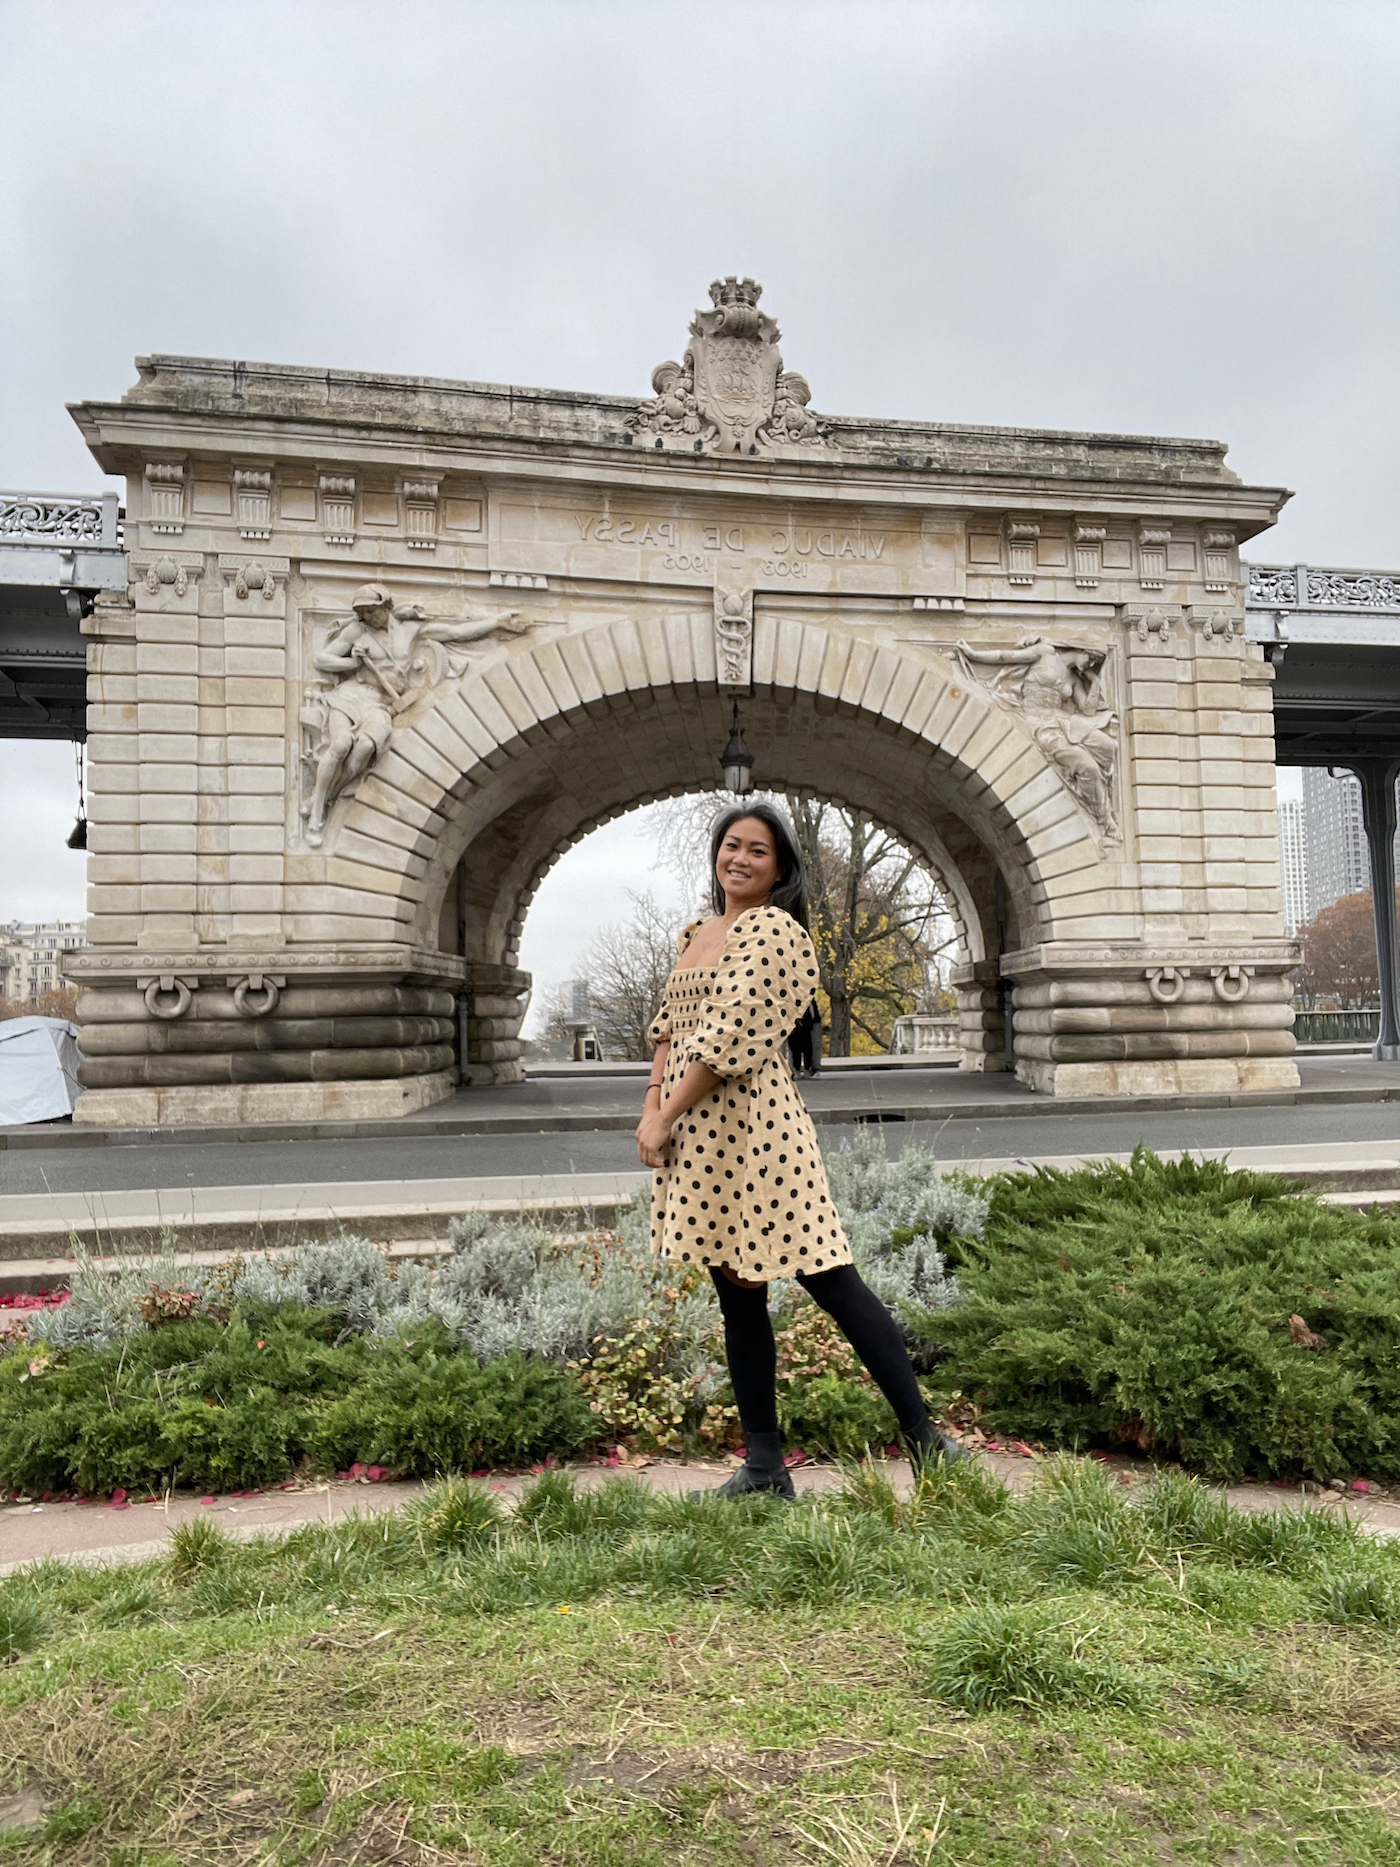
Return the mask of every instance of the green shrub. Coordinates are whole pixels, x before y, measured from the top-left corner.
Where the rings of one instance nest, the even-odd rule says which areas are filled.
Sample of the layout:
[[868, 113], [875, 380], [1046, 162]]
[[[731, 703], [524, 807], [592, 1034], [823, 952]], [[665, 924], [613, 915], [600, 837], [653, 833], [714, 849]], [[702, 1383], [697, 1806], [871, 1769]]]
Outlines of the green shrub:
[[[1231, 1172], [1222, 1162], [1164, 1162], [1140, 1149], [1129, 1165], [1100, 1164], [1068, 1174], [1044, 1169], [996, 1181], [985, 1241], [964, 1243], [960, 1264], [963, 1306], [919, 1315], [914, 1326], [943, 1361], [939, 1376], [978, 1401], [992, 1424], [1059, 1445], [1132, 1444], [1217, 1474], [1300, 1473], [1321, 1479], [1355, 1470], [1400, 1477], [1400, 1263], [1394, 1220], [1323, 1205], [1269, 1176]], [[1289, 1331], [1292, 1314], [1302, 1315], [1322, 1347], [1299, 1347]]]
[[79, 1345], [41, 1357], [25, 1346], [0, 1357], [0, 1483], [34, 1492], [159, 1489], [176, 1482], [221, 1491], [276, 1483], [308, 1458], [318, 1469], [341, 1469], [358, 1460], [407, 1475], [430, 1475], [492, 1463], [526, 1464], [579, 1451], [599, 1430], [573, 1378], [554, 1366], [510, 1356], [483, 1368], [454, 1345], [443, 1324], [426, 1318], [408, 1335], [339, 1339], [335, 1317], [290, 1305], [259, 1317], [236, 1314], [224, 1325], [200, 1318], [173, 1321], [96, 1347]]
[[599, 1427], [573, 1377], [547, 1363], [523, 1360], [517, 1353], [480, 1367], [468, 1354], [449, 1350], [416, 1354], [413, 1346], [389, 1342], [368, 1363], [360, 1380], [315, 1418], [308, 1432], [308, 1452], [319, 1469], [342, 1468], [357, 1460], [379, 1464], [396, 1473], [440, 1474], [497, 1464], [520, 1465], [577, 1452], [595, 1438]]
[[893, 1413], [831, 1318], [813, 1302], [804, 1298], [779, 1319], [775, 1334], [777, 1350], [777, 1393], [779, 1424], [788, 1443], [809, 1452], [841, 1458], [858, 1458], [869, 1450], [881, 1451], [898, 1435]]

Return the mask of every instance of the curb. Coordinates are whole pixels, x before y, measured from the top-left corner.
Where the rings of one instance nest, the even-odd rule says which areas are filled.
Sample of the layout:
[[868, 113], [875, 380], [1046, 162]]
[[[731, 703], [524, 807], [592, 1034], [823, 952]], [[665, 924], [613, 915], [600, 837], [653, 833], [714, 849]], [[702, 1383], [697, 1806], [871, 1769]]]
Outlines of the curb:
[[[367, 1235], [395, 1258], [426, 1258], [444, 1253], [450, 1220], [471, 1212], [534, 1218], [561, 1230], [586, 1230], [609, 1224], [651, 1176], [645, 1171], [596, 1176], [592, 1187], [577, 1181], [532, 1194], [498, 1191], [471, 1197], [469, 1180], [445, 1199], [365, 1198], [369, 1188], [348, 1186], [346, 1199], [322, 1203], [237, 1206], [238, 1188], [217, 1189], [226, 1201], [222, 1210], [110, 1214], [0, 1220], [0, 1289], [27, 1293], [47, 1288], [71, 1275], [74, 1245], [99, 1254], [101, 1269], [142, 1268], [173, 1251], [178, 1266], [210, 1266], [243, 1254], [279, 1255], [306, 1244], [328, 1242], [347, 1234]], [[1240, 1167], [1255, 1166], [1319, 1193], [1326, 1203], [1355, 1208], [1400, 1204], [1400, 1155], [1255, 1163], [1244, 1149]], [[1024, 1162], [987, 1160], [971, 1163], [981, 1173], [1037, 1164], [1030, 1158]], [[1044, 1164], [1069, 1167], [1079, 1157], [1061, 1157]], [[1085, 1158], [1126, 1159], [1123, 1155], [1103, 1154]]]

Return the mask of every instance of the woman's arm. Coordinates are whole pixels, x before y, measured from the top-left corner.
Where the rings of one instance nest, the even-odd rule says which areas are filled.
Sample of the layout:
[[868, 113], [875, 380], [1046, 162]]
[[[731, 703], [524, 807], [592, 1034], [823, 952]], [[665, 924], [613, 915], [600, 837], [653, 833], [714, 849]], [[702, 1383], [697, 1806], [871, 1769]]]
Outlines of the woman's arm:
[[[649, 1086], [644, 1112], [636, 1132], [639, 1156], [644, 1166], [659, 1167], [664, 1165], [663, 1151], [670, 1139], [672, 1127], [679, 1118], [725, 1079], [699, 1061], [690, 1063], [664, 1104], [660, 1104], [659, 1083]], [[658, 1088], [657, 1100], [653, 1102], [650, 1091], [653, 1086]], [[657, 1052], [664, 1063], [665, 1046]], [[653, 1076], [659, 1078], [661, 1071], [654, 1066]]]

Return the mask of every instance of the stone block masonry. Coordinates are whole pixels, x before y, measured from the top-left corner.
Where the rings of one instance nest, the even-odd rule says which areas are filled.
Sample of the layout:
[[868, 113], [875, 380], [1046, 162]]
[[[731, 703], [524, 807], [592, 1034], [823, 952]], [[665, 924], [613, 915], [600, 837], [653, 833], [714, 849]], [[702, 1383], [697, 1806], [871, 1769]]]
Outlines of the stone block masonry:
[[1244, 637], [1237, 546], [1271, 524], [1286, 494], [1241, 484], [1216, 443], [817, 416], [806, 380], [785, 368], [753, 280], [718, 280], [680, 361], [659, 365], [648, 400], [186, 358], [146, 357], [127, 396], [73, 411], [101, 467], [127, 478], [129, 581], [89, 617], [90, 942], [66, 967], [83, 988], [83, 1122], [127, 1125], [399, 1115], [471, 1083], [518, 1081], [529, 978], [517, 965], [523, 916], [549, 865], [600, 822], [654, 798], [714, 788], [733, 701], [741, 705], [758, 784], [854, 804], [898, 834], [937, 874], [961, 944], [958, 1029], [964, 1069], [1008, 1069], [1047, 1095], [1163, 1094], [1292, 1086], [1294, 1074], [1273, 794], [1270, 667]]

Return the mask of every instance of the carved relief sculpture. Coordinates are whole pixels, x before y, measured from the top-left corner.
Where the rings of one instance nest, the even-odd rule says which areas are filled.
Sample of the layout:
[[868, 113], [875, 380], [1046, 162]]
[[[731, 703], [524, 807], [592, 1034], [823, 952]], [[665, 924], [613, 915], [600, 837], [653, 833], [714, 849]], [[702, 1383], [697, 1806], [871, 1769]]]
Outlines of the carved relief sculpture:
[[731, 275], [710, 285], [711, 310], [697, 312], [690, 326], [691, 342], [681, 363], [663, 362], [652, 375], [653, 399], [643, 402], [626, 424], [637, 435], [692, 437], [694, 446], [745, 455], [775, 449], [829, 446], [829, 427], [809, 411], [810, 389], [802, 375], [783, 371], [777, 322], [757, 308], [763, 287], [751, 279], [739, 280]]
[[1155, 640], [1164, 646], [1170, 646], [1173, 626], [1183, 616], [1180, 606], [1164, 605], [1126, 605], [1123, 612], [1125, 624], [1136, 632], [1140, 642], [1146, 644]]
[[352, 617], [336, 627], [312, 660], [317, 671], [328, 679], [325, 685], [308, 689], [299, 719], [305, 734], [302, 813], [310, 846], [322, 846], [327, 817], [334, 802], [370, 770], [387, 745], [395, 717], [420, 691], [462, 673], [470, 657], [461, 652], [463, 645], [497, 633], [520, 634], [524, 628], [516, 611], [495, 612], [460, 622], [430, 620], [416, 604], [399, 610], [384, 587], [370, 583], [357, 590], [351, 600]]
[[1190, 611], [1190, 619], [1208, 643], [1219, 639], [1228, 644], [1233, 641], [1236, 632], [1238, 619], [1233, 612], [1221, 609], [1206, 609], [1193, 606]]
[[718, 684], [722, 687], [748, 687], [751, 681], [752, 667], [753, 601], [752, 591], [724, 591], [716, 589], [714, 597]]
[[[1022, 709], [1036, 743], [1108, 841], [1120, 840], [1121, 834], [1113, 803], [1113, 785], [1117, 754], [1115, 713], [1104, 705], [1103, 680], [1106, 652], [1068, 644], [1053, 644], [1038, 636], [1026, 636], [1012, 649], [978, 649], [960, 640], [956, 646], [957, 658], [967, 678]], [[999, 670], [989, 677], [976, 672], [985, 666]]]

